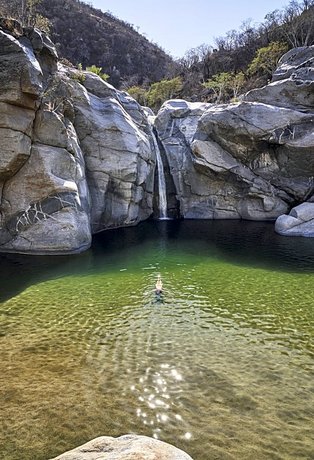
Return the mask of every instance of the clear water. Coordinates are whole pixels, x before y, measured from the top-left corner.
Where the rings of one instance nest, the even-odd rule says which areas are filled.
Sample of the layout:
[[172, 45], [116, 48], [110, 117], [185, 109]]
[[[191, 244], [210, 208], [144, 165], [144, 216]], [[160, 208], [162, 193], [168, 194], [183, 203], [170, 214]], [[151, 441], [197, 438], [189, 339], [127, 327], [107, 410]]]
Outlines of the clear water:
[[[116, 230], [98, 235], [91, 250], [82, 255], [70, 257], [36, 257], [1, 255], [0, 338], [0, 458], [7, 460], [46, 460], [99, 435], [119, 435], [131, 432], [152, 436], [172, 443], [188, 452], [196, 460], [227, 459], [314, 459], [314, 381], [313, 377], [314, 337], [313, 290], [314, 276], [314, 239], [283, 238], [274, 234], [272, 224], [263, 223], [187, 221], [183, 222], [146, 222], [136, 228]], [[158, 272], [162, 277], [164, 288], [163, 298], [155, 298], [154, 287]]]

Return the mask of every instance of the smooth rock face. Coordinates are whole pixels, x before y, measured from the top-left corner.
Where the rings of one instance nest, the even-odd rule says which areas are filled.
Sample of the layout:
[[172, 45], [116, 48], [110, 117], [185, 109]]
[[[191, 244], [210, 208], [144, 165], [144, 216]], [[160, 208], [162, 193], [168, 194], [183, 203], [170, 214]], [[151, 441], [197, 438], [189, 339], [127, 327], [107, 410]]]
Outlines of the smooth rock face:
[[314, 71], [313, 67], [314, 46], [290, 51], [282, 58], [274, 82], [262, 88], [252, 91], [245, 95], [240, 103], [225, 105], [194, 104], [176, 100], [165, 102], [156, 118], [155, 125], [160, 139], [164, 147], [173, 177], [182, 216], [186, 218], [240, 218], [256, 220], [274, 220], [280, 215], [288, 212], [294, 202], [308, 201], [314, 193], [313, 181], [314, 173], [314, 137], [313, 133], [314, 119]]
[[35, 109], [36, 105], [36, 101], [43, 89], [43, 76], [41, 68], [38, 61], [35, 56], [31, 43], [26, 37], [15, 38], [7, 32], [0, 29], [0, 49], [1, 61], [0, 84], [0, 101], [11, 103], [23, 107]]
[[152, 213], [154, 183], [155, 155], [151, 129], [142, 108], [126, 93], [117, 91], [94, 74], [58, 66], [56, 49], [47, 36], [36, 29], [22, 29], [15, 21], [0, 21], [0, 52], [1, 56], [0, 87], [0, 251], [41, 254], [81, 252], [90, 246], [92, 233], [110, 228], [135, 224], [149, 217]]
[[210, 104], [189, 103], [182, 100], [170, 100], [163, 105], [155, 120], [155, 125], [158, 136], [164, 148], [170, 168], [176, 190], [176, 197], [180, 204], [180, 212], [183, 217], [188, 218], [213, 218], [213, 208], [211, 200], [215, 195], [214, 191], [211, 197], [208, 191], [208, 186], [209, 180], [207, 175], [198, 173], [194, 168], [191, 144], [197, 128], [199, 120], [205, 110], [211, 106]]
[[[5, 31], [0, 31], [2, 35], [2, 44], [1, 51], [5, 53], [0, 79], [13, 74], [8, 93], [4, 92], [0, 94], [0, 102], [1, 159], [0, 164], [1, 196], [0, 245], [1, 251], [29, 253], [63, 253], [76, 252], [89, 248], [91, 241], [89, 214], [89, 194], [86, 182], [84, 158], [72, 123], [68, 117], [63, 106], [57, 107], [58, 101], [57, 87], [53, 76], [46, 81], [31, 41], [25, 35], [15, 38]], [[40, 33], [33, 30], [31, 38], [37, 42], [38, 56], [42, 60], [42, 54], [48, 56], [49, 63], [46, 70], [56, 64], [56, 56], [50, 42]], [[16, 59], [18, 64], [13, 70]]]
[[306, 202], [294, 208], [290, 211], [289, 215], [282, 215], [277, 218], [275, 225], [275, 230], [280, 234], [286, 236], [293, 236], [314, 237], [314, 203]]
[[106, 437], [99, 437], [71, 451], [65, 453], [51, 460], [192, 460], [192, 458], [184, 452], [170, 445], [158, 440], [143, 436], [131, 435], [126, 435], [118, 438]]
[[79, 86], [73, 87], [71, 95], [75, 111], [74, 125], [79, 137], [81, 147], [84, 153], [89, 188], [91, 196], [91, 223], [93, 233], [104, 229], [137, 224], [139, 221], [147, 219], [152, 214], [152, 207], [154, 180], [155, 156], [152, 141], [152, 134], [145, 115], [141, 108], [134, 100], [92, 75], [88, 74], [84, 85], [93, 92], [87, 92], [85, 87]]
[[[157, 131], [165, 149], [176, 187], [180, 208], [181, 215], [186, 218], [233, 219], [241, 218], [259, 220], [274, 219], [287, 210], [288, 206], [283, 197], [290, 199], [286, 193], [277, 191], [269, 182], [259, 175], [243, 161], [243, 154], [247, 152], [247, 147], [237, 154], [233, 153], [231, 149], [226, 147], [227, 142], [237, 149], [239, 140], [247, 134], [247, 130], [250, 125], [239, 120], [243, 113], [238, 116], [233, 105], [220, 107], [205, 105], [197, 105], [185, 102], [178, 106], [178, 101], [168, 101], [163, 107], [157, 117], [156, 122]], [[253, 133], [248, 133], [247, 137], [250, 142], [253, 135], [260, 135], [265, 133], [262, 129], [252, 126]], [[236, 128], [240, 131], [238, 141], [233, 133]], [[251, 117], [252, 110], [248, 107], [250, 113], [246, 116]]]
[[253, 90], [246, 94], [243, 99], [252, 102], [254, 101], [281, 107], [291, 108], [295, 110], [306, 111], [313, 111], [314, 103], [314, 45], [309, 47], [302, 47], [293, 49], [287, 52], [280, 60], [277, 68], [273, 75], [272, 83], [264, 87]]
[[[313, 72], [314, 62], [314, 46], [309, 46], [307, 47], [303, 47], [295, 48], [290, 50], [281, 57], [278, 63], [278, 67], [273, 74], [272, 81], [284, 80], [287, 79], [297, 72], [303, 70], [306, 74]], [[311, 79], [313, 81], [313, 73]]]

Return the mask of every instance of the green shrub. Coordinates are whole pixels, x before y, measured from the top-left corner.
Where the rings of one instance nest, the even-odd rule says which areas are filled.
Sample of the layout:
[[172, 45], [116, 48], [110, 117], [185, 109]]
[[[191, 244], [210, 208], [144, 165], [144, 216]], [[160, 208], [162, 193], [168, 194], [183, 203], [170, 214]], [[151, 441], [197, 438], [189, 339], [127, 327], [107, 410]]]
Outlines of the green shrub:
[[278, 61], [282, 55], [288, 51], [288, 47], [287, 44], [280, 42], [271, 42], [267, 47], [263, 47], [257, 50], [256, 55], [248, 67], [248, 71], [249, 75], [255, 75], [265, 73], [270, 77], [276, 68]]
[[105, 73], [102, 73], [102, 67], [98, 67], [95, 65], [90, 66], [86, 67], [86, 70], [93, 73], [97, 75], [105, 81], [107, 81], [109, 79], [109, 75]]
[[133, 86], [131, 87], [130, 87], [126, 90], [132, 98], [133, 97], [140, 105], [145, 106], [146, 106], [148, 102], [147, 101], [148, 91], [144, 88], [140, 86]]
[[152, 84], [148, 92], [147, 97], [148, 105], [151, 107], [156, 109], [160, 107], [165, 101], [176, 97], [183, 87], [183, 83], [181, 77], [176, 77], [169, 80], [162, 80], [158, 82]]

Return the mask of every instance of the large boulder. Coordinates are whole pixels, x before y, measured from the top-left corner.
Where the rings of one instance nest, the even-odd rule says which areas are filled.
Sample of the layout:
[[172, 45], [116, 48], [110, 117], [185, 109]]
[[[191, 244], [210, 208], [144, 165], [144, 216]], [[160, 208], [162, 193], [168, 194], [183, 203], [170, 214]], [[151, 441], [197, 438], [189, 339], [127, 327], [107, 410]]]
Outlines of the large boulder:
[[144, 436], [132, 435], [127, 435], [116, 438], [103, 436], [95, 439], [77, 448], [63, 454], [51, 460], [132, 460], [193, 460], [189, 455], [171, 445], [161, 441]]
[[117, 91], [110, 85], [91, 73], [86, 73], [81, 85], [75, 84], [71, 85], [71, 98], [73, 102], [75, 113], [74, 125], [79, 137], [81, 147], [84, 153], [87, 177], [91, 198], [91, 223], [93, 233], [109, 228], [132, 225], [148, 218], [152, 213], [155, 161], [155, 155], [151, 129], [143, 110], [132, 98], [125, 93]]
[[272, 82], [268, 85], [262, 88], [255, 89], [246, 94], [243, 99], [249, 102], [258, 102], [281, 107], [292, 108], [293, 110], [313, 112], [314, 104], [314, 45], [312, 46], [295, 48], [289, 51], [279, 60], [278, 67], [275, 71], [272, 78]]
[[166, 102], [158, 113], [155, 122], [156, 130], [160, 141], [163, 147], [174, 183], [176, 191], [176, 196], [180, 206], [180, 213], [182, 217], [189, 218], [213, 218], [213, 211], [210, 205], [211, 196], [208, 190], [208, 176], [196, 172], [193, 162], [194, 157], [191, 150], [191, 144], [197, 128], [199, 120], [210, 104], [194, 103], [187, 102], [183, 100], [171, 100]]
[[287, 236], [293, 236], [314, 237], [314, 202], [307, 202], [295, 207], [290, 211], [289, 215], [282, 215], [278, 217], [275, 224], [275, 228], [276, 232], [282, 235]]
[[[155, 124], [160, 139], [164, 147], [173, 177], [180, 206], [181, 215], [186, 218], [231, 219], [243, 218], [257, 220], [274, 219], [287, 210], [287, 204], [284, 199], [289, 200], [289, 196], [279, 190], [249, 167], [239, 155], [232, 154], [229, 149], [224, 146], [228, 136], [233, 144], [237, 146], [236, 139], [231, 135], [241, 122], [235, 112], [235, 105], [219, 107], [203, 104], [189, 103], [182, 101], [168, 101], [162, 108], [157, 117]], [[214, 135], [213, 131], [217, 130], [217, 124], [221, 131]], [[252, 138], [250, 133], [247, 138]]]
[[[0, 31], [2, 38], [1, 51], [4, 55], [1, 78], [12, 76], [9, 84], [9, 91], [0, 95], [2, 99], [0, 116], [1, 144], [2, 154], [0, 162], [1, 200], [0, 247], [2, 251], [29, 253], [69, 253], [82, 251], [90, 246], [91, 238], [89, 215], [89, 194], [86, 182], [84, 159], [73, 124], [69, 118], [64, 106], [58, 106], [55, 87], [55, 76], [52, 72], [46, 79], [39, 61], [44, 62], [47, 55], [47, 65], [45, 69], [56, 70], [56, 57], [48, 39], [38, 31], [28, 32], [29, 39], [24, 32], [13, 37], [8, 29]], [[36, 42], [35, 50], [31, 40]], [[12, 59], [17, 60], [16, 68]]]
[[4, 28], [0, 29], [0, 49], [1, 61], [0, 84], [0, 101], [23, 107], [34, 109], [38, 106], [38, 98], [41, 94], [43, 89], [43, 73], [36, 57], [30, 41], [27, 37], [23, 35], [17, 38], [11, 35], [8, 30]]
[[[0, 183], [16, 173], [27, 160], [30, 156], [32, 127], [35, 116], [35, 110], [38, 104], [37, 100], [43, 88], [43, 76], [38, 62], [35, 56], [30, 42], [27, 38], [22, 36], [22, 33], [15, 21], [8, 22], [2, 21], [0, 24], [0, 50], [1, 60], [0, 83], [0, 149], [1, 153], [0, 172]], [[20, 38], [15, 38], [8, 29], [10, 26], [16, 32], [15, 35], [20, 34]]]

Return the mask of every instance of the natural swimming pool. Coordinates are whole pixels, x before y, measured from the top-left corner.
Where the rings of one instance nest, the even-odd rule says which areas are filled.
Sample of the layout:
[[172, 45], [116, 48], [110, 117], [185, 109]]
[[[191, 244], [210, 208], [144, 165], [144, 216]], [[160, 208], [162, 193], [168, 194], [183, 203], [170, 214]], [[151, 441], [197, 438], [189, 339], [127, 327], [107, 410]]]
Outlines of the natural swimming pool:
[[[273, 224], [231, 221], [151, 221], [137, 227], [106, 232], [96, 236], [91, 250], [81, 255], [52, 257], [1, 255], [0, 277], [0, 458], [7, 460], [45, 460], [99, 435], [116, 436], [131, 432], [157, 437], [187, 451], [195, 460], [226, 459], [314, 459], [314, 381], [313, 377], [314, 333], [313, 289], [314, 283], [314, 239], [280, 237], [273, 232]], [[165, 288], [162, 301], [155, 298], [154, 285], [159, 272]]]

